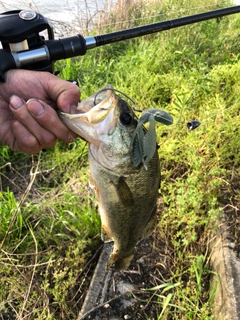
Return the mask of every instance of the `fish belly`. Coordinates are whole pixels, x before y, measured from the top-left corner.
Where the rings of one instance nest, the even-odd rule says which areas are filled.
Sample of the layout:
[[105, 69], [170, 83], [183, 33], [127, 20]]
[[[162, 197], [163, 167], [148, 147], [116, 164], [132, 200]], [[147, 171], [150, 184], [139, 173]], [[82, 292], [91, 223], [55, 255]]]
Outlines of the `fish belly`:
[[114, 240], [114, 247], [108, 263], [108, 268], [115, 264], [115, 269], [122, 270], [128, 267], [132, 259], [134, 250], [137, 243], [152, 232], [156, 223], [156, 203], [160, 181], [160, 171], [157, 151], [155, 155], [148, 165], [148, 171], [142, 166], [138, 171], [134, 168], [124, 169], [122, 173], [111, 171], [103, 167], [89, 155], [89, 159], [92, 185], [94, 186], [96, 196], [99, 202], [99, 210], [102, 226], [102, 237], [104, 241]]

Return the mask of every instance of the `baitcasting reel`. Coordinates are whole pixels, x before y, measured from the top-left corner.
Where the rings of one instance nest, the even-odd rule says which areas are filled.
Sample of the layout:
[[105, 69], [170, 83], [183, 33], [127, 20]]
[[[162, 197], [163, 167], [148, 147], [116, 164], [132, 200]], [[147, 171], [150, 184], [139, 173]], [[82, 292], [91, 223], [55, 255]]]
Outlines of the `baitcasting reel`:
[[[54, 40], [54, 33], [52, 27], [44, 16], [31, 10], [15, 10], [0, 14], [0, 41], [2, 45], [2, 50], [0, 50], [0, 81], [4, 81], [4, 74], [7, 70], [20, 68], [43, 71], [48, 71], [53, 73], [54, 69], [54, 61], [64, 59], [75, 56], [86, 54], [86, 41], [81, 35]], [[44, 32], [47, 33], [47, 39], [45, 39]]]
[[[34, 49], [36, 50], [45, 44], [45, 40], [43, 35], [39, 34], [46, 30], [49, 40], [53, 40], [54, 36], [53, 29], [45, 17], [31, 10], [15, 10], [2, 13], [0, 16], [0, 39], [3, 49], [1, 52], [1, 70], [4, 71], [13, 63], [9, 54], [10, 51], [14, 59], [15, 57], [16, 66], [20, 65], [20, 62], [18, 58], [17, 53]], [[25, 66], [31, 69], [47, 71], [53, 72], [53, 61], [42, 61], [41, 56], [37, 57], [39, 58], [32, 60], [31, 66]], [[21, 66], [24, 66], [24, 60], [21, 61]], [[1, 78], [4, 76], [1, 71]]]

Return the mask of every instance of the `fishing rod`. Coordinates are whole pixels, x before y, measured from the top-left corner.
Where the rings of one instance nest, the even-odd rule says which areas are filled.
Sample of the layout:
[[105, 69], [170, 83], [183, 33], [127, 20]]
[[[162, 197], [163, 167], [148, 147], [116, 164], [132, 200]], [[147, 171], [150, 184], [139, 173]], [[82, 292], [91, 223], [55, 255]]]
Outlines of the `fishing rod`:
[[[0, 52], [0, 81], [4, 83], [4, 75], [8, 70], [21, 68], [24, 69], [47, 71], [54, 73], [54, 61], [85, 55], [88, 50], [105, 45], [167, 30], [211, 19], [233, 14], [240, 12], [240, 5], [239, 5], [187, 16], [180, 18], [159, 22], [137, 27], [100, 35], [84, 37], [79, 34], [75, 36], [67, 37], [58, 39], [54, 39], [54, 33], [52, 27], [44, 16], [32, 10], [18, 10], [8, 11], [0, 14], [0, 41], [2, 45]], [[48, 35], [48, 40], [45, 40], [44, 36], [39, 33], [46, 30]]]

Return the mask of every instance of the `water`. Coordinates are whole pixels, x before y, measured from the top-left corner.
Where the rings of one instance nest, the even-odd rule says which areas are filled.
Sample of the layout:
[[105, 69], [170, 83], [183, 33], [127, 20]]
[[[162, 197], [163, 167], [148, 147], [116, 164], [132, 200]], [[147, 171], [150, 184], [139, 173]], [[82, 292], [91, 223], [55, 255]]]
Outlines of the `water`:
[[0, 6], [1, 12], [8, 10], [23, 9], [32, 8], [40, 13], [44, 15], [58, 13], [64, 14], [65, 13], [72, 13], [76, 14], [79, 11], [85, 12], [86, 10], [92, 13], [96, 13], [98, 11], [107, 9], [111, 6], [114, 1], [96, 0], [66, 0], [62, 1], [56, 0], [40, 0], [34, 1], [20, 0], [4, 0], [0, 2]]
[[[0, 12], [3, 12], [11, 10], [32, 9], [39, 13], [43, 15], [52, 22], [54, 21], [69, 25], [81, 25], [87, 24], [87, 21], [90, 21], [99, 14], [103, 12], [110, 11], [116, 0], [51, 0], [38, 0], [34, 1], [22, 0], [0, 0]], [[55, 23], [54, 27], [58, 28]]]

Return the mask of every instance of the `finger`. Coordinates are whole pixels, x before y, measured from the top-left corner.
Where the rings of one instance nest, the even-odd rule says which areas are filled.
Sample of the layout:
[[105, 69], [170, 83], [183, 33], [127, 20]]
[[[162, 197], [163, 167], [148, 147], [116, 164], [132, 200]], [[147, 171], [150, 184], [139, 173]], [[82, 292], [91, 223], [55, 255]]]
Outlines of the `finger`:
[[53, 110], [50, 106], [43, 102], [35, 99], [30, 99], [26, 104], [28, 110], [40, 125], [45, 129], [50, 132], [56, 137], [61, 140], [68, 143], [74, 140], [77, 136], [77, 135], [68, 129], [63, 123], [58, 116], [55, 110]]
[[[41, 72], [29, 70], [9, 70], [5, 75], [7, 80], [2, 85], [4, 89], [5, 95], [5, 99], [8, 99], [9, 96], [13, 94], [12, 88], [15, 88], [15, 92], [20, 96], [27, 100], [32, 97], [43, 100], [54, 108], [58, 108], [62, 111], [70, 113], [70, 109], [78, 104], [80, 97], [80, 91], [78, 86], [67, 81], [63, 80], [52, 74], [48, 72]], [[28, 81], [22, 81], [28, 78]], [[21, 86], [18, 84], [21, 83]]]
[[[12, 96], [10, 99], [10, 106], [12, 111], [14, 115], [14, 118], [24, 126], [31, 135], [33, 135], [38, 142], [39, 146], [43, 147], [41, 148], [48, 147], [53, 147], [56, 143], [57, 138], [52, 132], [41, 126], [38, 122], [32, 115], [29, 111], [27, 107], [27, 105], [23, 100], [16, 96]], [[44, 108], [40, 103], [40, 107], [38, 111], [39, 113], [40, 114], [45, 112]]]
[[[77, 113], [76, 106], [77, 106], [79, 101], [80, 101], [80, 90], [78, 86], [70, 82], [60, 79], [55, 76], [54, 76], [50, 74], [47, 75], [48, 79], [45, 79], [44, 82], [42, 80], [42, 85], [44, 86], [48, 84], [47, 92], [50, 96], [51, 99], [57, 103], [57, 108], [61, 110], [62, 111], [70, 113]], [[70, 111], [74, 108], [75, 112]]]
[[14, 151], [17, 151], [29, 154], [33, 154], [38, 153], [42, 150], [42, 146], [41, 146], [36, 138], [28, 131], [26, 127], [19, 122], [17, 121], [13, 121], [12, 124], [12, 130], [14, 134], [15, 138], [11, 143], [12, 144], [8, 146]]

